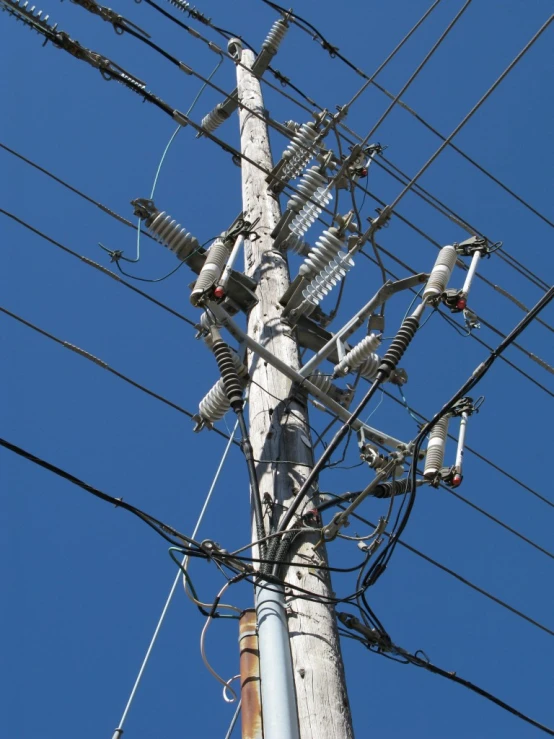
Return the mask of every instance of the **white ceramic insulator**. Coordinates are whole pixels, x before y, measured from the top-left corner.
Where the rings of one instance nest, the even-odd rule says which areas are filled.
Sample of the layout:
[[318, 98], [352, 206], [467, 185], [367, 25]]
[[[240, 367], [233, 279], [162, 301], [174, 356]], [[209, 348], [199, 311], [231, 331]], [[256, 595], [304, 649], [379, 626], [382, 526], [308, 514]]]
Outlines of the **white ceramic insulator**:
[[218, 128], [221, 124], [227, 120], [228, 116], [227, 114], [222, 113], [218, 106], [217, 106], [209, 112], [201, 121], [201, 125], [207, 132], [211, 133]]
[[315, 154], [313, 145], [319, 134], [315, 129], [315, 123], [310, 122], [302, 124], [285, 150], [283, 157], [287, 160], [280, 173], [280, 177], [285, 180], [297, 177], [308, 163], [312, 160]]
[[229, 249], [223, 240], [218, 238], [213, 243], [209, 250], [205, 261], [190, 297], [191, 303], [197, 306], [202, 295], [214, 285], [218, 281], [224, 267], [229, 257]]
[[316, 370], [316, 371], [307, 378], [311, 383], [317, 387], [323, 392], [327, 394], [332, 386], [332, 378]]
[[303, 277], [309, 277], [321, 271], [341, 254], [345, 242], [337, 236], [338, 232], [336, 228], [332, 227], [324, 231], [316, 242], [316, 246], [312, 248], [309, 254], [300, 267], [299, 272]]
[[197, 239], [165, 212], [158, 212], [153, 218], [146, 221], [146, 225], [151, 234], [161, 243], [169, 248], [180, 260], [184, 261], [193, 252], [200, 248]]
[[443, 416], [434, 426], [430, 433], [426, 453], [424, 473], [424, 478], [434, 478], [440, 471], [443, 465], [450, 416]]
[[445, 246], [440, 251], [424, 290], [422, 298], [424, 302], [439, 296], [445, 291], [457, 258], [456, 249], [452, 246]]
[[[366, 337], [348, 352], [338, 364], [334, 368], [334, 374], [337, 376], [344, 376], [350, 372], [358, 370], [368, 359], [372, 359], [373, 354], [379, 362], [379, 357], [373, 352], [377, 349], [381, 342], [380, 337], [373, 333]], [[362, 371], [364, 375], [365, 366]]]
[[274, 54], [276, 53], [289, 28], [287, 22], [281, 18], [274, 23], [262, 45], [263, 48]]
[[305, 172], [296, 187], [296, 191], [289, 199], [287, 203], [287, 210], [293, 210], [296, 214], [300, 212], [318, 189], [327, 187], [327, 179], [321, 172], [319, 166], [313, 166]]
[[341, 254], [322, 269], [320, 273], [316, 275], [302, 292], [304, 299], [312, 305], [317, 306], [323, 299], [354, 265], [354, 262], [348, 254]]
[[302, 210], [292, 221], [289, 229], [298, 236], [302, 237], [316, 220], [322, 211], [332, 199], [332, 194], [328, 185], [317, 189], [312, 196], [310, 201], [305, 204]]

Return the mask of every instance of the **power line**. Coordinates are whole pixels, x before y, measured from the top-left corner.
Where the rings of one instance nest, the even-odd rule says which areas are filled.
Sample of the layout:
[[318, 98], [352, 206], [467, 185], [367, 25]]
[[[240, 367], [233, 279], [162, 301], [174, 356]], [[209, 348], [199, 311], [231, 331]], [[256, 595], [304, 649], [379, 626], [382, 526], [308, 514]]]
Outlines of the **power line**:
[[[194, 415], [174, 402], [151, 390], [122, 373], [109, 366], [107, 363], [88, 352], [70, 343], [60, 339], [54, 335], [4, 308], [0, 307], [1, 312], [56, 343], [78, 354], [111, 373], [115, 376], [153, 398], [170, 407], [193, 420]], [[229, 436], [218, 428], [214, 427], [213, 429], [216, 433], [224, 438], [229, 439]]]
[[[412, 190], [415, 194], [451, 221], [465, 230], [471, 235], [480, 235], [492, 244], [493, 240], [488, 237], [479, 229], [472, 225], [432, 193], [417, 183]], [[514, 257], [503, 248], [493, 252], [502, 260], [539, 288], [548, 290], [549, 284]], [[404, 185], [410, 180], [410, 176], [404, 172], [389, 159], [381, 153], [374, 161], [382, 170]]]
[[[424, 64], [443, 39], [444, 39], [453, 24], [461, 15], [465, 10], [471, 0], [468, 0], [459, 13], [458, 13], [453, 22], [445, 31], [435, 46], [427, 56], [424, 61], [419, 67], [402, 90], [393, 100], [393, 102], [382, 118], [372, 129], [364, 141], [374, 132], [377, 127], [392, 108], [393, 106], [398, 100], [401, 95], [413, 80]], [[498, 255], [503, 259], [521, 274], [529, 279], [536, 284], [539, 279], [534, 273], [517, 260], [510, 255], [506, 255], [505, 260], [502, 254]], [[436, 5], [436, 2], [424, 15], [412, 29], [409, 33], [397, 46], [385, 61], [378, 69], [370, 79], [369, 77], [366, 86], [376, 76], [393, 57], [397, 53], [404, 43], [427, 16]], [[149, 45], [157, 50], [174, 63], [180, 66], [179, 60], [169, 54], [159, 47], [130, 29], [125, 29], [140, 40]], [[170, 19], [183, 26], [185, 29], [190, 31], [190, 28], [176, 19], [168, 13], [155, 4], [146, 0], [148, 2]], [[275, 124], [275, 122], [270, 120], [269, 123], [271, 125], [282, 133], [283, 132], [281, 127]], [[212, 85], [217, 91], [226, 96], [225, 92], [216, 86]], [[204, 80], [206, 79], [193, 70], [192, 73], [196, 75], [200, 79]], [[547, 289], [548, 285], [543, 281], [541, 280], [542, 285], [537, 285]], [[317, 105], [316, 101], [311, 100], [312, 103], [322, 110], [321, 106]], [[221, 30], [216, 28], [210, 23], [210, 25], [216, 30]], [[251, 111], [254, 115], [258, 115], [255, 111]], [[239, 66], [244, 66], [239, 62], [238, 62]], [[359, 183], [355, 183], [356, 186], [359, 186]], [[351, 101], [347, 107], [353, 102]], [[533, 354], [530, 358], [534, 358]], [[521, 269], [518, 269], [518, 265]], [[278, 90], [279, 92], [283, 91]], [[226, 37], [228, 37], [227, 33]], [[419, 193], [417, 193], [421, 197]]]
[[[130, 221], [114, 211], [57, 176], [47, 169], [41, 166], [1, 142], [0, 147], [27, 164], [41, 172], [85, 200], [94, 205], [113, 218], [127, 226], [136, 229], [136, 226]], [[153, 239], [147, 231], [140, 232], [149, 238]]]
[[[528, 380], [545, 392], [549, 396], [553, 397], [554, 393], [510, 360], [501, 355], [501, 360], [507, 364]], [[388, 256], [403, 267], [412, 274], [416, 274], [416, 271], [409, 266], [390, 252], [378, 244], [379, 249]], [[470, 336], [487, 350], [492, 351], [493, 347], [478, 337], [475, 332], [471, 332]], [[457, 329], [457, 324], [453, 318], [448, 314], [439, 309], [437, 312], [451, 325]], [[377, 261], [369, 254], [362, 249], [359, 253], [369, 260], [377, 264]], [[386, 272], [395, 280], [400, 279], [387, 267]]]
[[[506, 185], [456, 145], [450, 141], [446, 144], [454, 150], [473, 166], [494, 182], [522, 205], [554, 229], [554, 222], [549, 219]], [[292, 18], [296, 25], [311, 36], [315, 33], [323, 48], [329, 52], [332, 57], [337, 57], [351, 69], [367, 81], [371, 78], [343, 55], [339, 52], [338, 48], [325, 39], [319, 30], [306, 20], [301, 21], [310, 26], [311, 32], [295, 21], [300, 18], [297, 14], [291, 13]], [[398, 104], [441, 140], [446, 141], [447, 137], [442, 134], [407, 104], [400, 100]], [[390, 99], [394, 99], [395, 95], [372, 79], [371, 84]], [[281, 14], [288, 13], [286, 9], [268, 0], [261, 0], [264, 4], [268, 5]]]
[[398, 194], [390, 205], [390, 212], [393, 212], [395, 208], [398, 204], [447, 146], [450, 142], [462, 129], [473, 116], [488, 99], [509, 73], [532, 47], [554, 19], [554, 15], [551, 15], [516, 56], [467, 114], [462, 119], [449, 135], [443, 142], [422, 166], [400, 193]]
[[[388, 107], [383, 113], [364, 138], [361, 145], [365, 145], [388, 116], [399, 101], [401, 96], [405, 93], [430, 59], [445, 39], [472, 2], [472, 0], [465, 0], [465, 2], [444, 31], [433, 45], [424, 58], [401, 88]], [[366, 87], [368, 83], [366, 83], [362, 89]]]
[[[471, 454], [475, 456], [495, 470], [533, 495], [551, 507], [554, 507], [554, 503], [534, 489], [480, 453], [472, 447], [466, 444], [465, 449]], [[428, 422], [428, 419], [408, 404], [406, 407], [403, 402], [383, 388], [383, 393], [390, 399], [400, 406], [405, 407], [423, 422]], [[454, 436], [449, 434], [449, 439], [456, 440]]]
[[[399, 538], [398, 545], [406, 549], [435, 567], [448, 574], [463, 584], [481, 594], [515, 615], [548, 634], [554, 637], [554, 630], [553, 630], [522, 612], [478, 585], [469, 580], [454, 570], [450, 568]], [[356, 513], [352, 513], [353, 518], [374, 529], [376, 525], [367, 519]], [[388, 538], [391, 539], [391, 534], [386, 531], [382, 533]], [[336, 505], [344, 510], [345, 506], [338, 501]]]
[[206, 554], [200, 547], [198, 543], [191, 538], [178, 532], [173, 528], [120, 498], [116, 498], [87, 483], [59, 467], [0, 437], [0, 445], [8, 450], [49, 471], [98, 498], [115, 506], [131, 512], [146, 523], [165, 539], [173, 545], [182, 546], [183, 542], [187, 545], [187, 551], [190, 556], [198, 556], [206, 558]]
[[[437, 248], [441, 249], [442, 245], [434, 239], [425, 231], [416, 225], [409, 219], [404, 216], [399, 212], [395, 212], [394, 215], [411, 229]], [[515, 304], [522, 310], [526, 312], [528, 311], [527, 307], [506, 290], [493, 283], [480, 273], [476, 273], [476, 278], [484, 282], [495, 291], [498, 292]], [[361, 190], [364, 194], [368, 195], [380, 205], [386, 208], [386, 203], [364, 186], [357, 182], [356, 187]], [[554, 328], [538, 317], [537, 322], [552, 332], [554, 332]]]
[[[164, 304], [156, 300], [147, 294], [122, 280], [119, 276], [102, 267], [82, 256], [65, 246], [47, 236], [12, 214], [0, 208], [0, 211], [43, 238], [66, 252], [79, 259], [90, 266], [93, 266], [101, 272], [115, 279], [122, 284], [194, 327], [194, 323]], [[541, 550], [543, 549], [531, 542], [526, 537], [494, 517], [490, 514], [471, 503], [461, 496], [456, 496], [463, 502], [473, 507], [484, 515], [492, 519], [500, 525], [537, 548]], [[552, 505], [549, 501], [524, 483], [518, 480], [472, 449], [470, 451], [499, 471], [538, 497]], [[192, 419], [192, 414], [176, 405], [147, 389], [129, 380], [136, 387], [179, 410]], [[43, 331], [37, 327], [36, 330], [64, 346], [66, 343], [49, 334]], [[0, 308], [4, 312], [22, 322], [29, 327], [35, 328], [29, 323], [5, 310]], [[215, 432], [227, 438], [230, 438], [217, 428], [214, 428]], [[83, 353], [82, 356], [89, 358], [88, 353]], [[552, 556], [547, 550], [543, 550], [548, 556]], [[450, 492], [450, 488], [445, 488]], [[110, 369], [114, 374], [116, 372]]]
[[[398, 52], [402, 46], [416, 29], [423, 21], [440, 0], [437, 1], [422, 17], [415, 25], [411, 30], [397, 46], [385, 61], [378, 69], [370, 79], [369, 77], [366, 86], [379, 73], [394, 56]], [[521, 274], [529, 279], [536, 284], [539, 278], [535, 275], [526, 267], [520, 262], [514, 258], [507, 254], [505, 261], [509, 264]], [[161, 12], [167, 17], [172, 20], [181, 25], [190, 32], [190, 28], [176, 19], [168, 13], [155, 4], [147, 0], [146, 1]], [[452, 23], [441, 37], [437, 44], [424, 61], [425, 62], [433, 52], [436, 47], [442, 40], [446, 35], [452, 26]], [[282, 129], [273, 121], [269, 120], [269, 124], [274, 128], [282, 133]], [[393, 99], [393, 102], [387, 111], [385, 115], [391, 110], [393, 105], [397, 102], [399, 97], [402, 93], [402, 92]], [[404, 91], [411, 82], [423, 65], [419, 65], [421, 66], [416, 71], [403, 90]], [[460, 12], [453, 21], [455, 22], [465, 10], [468, 3], [465, 4]], [[152, 43], [145, 39], [139, 36], [135, 33], [132, 34], [139, 38], [150, 45], [156, 47]], [[321, 110], [324, 110], [316, 102], [310, 99], [310, 102]], [[364, 141], [373, 133], [381, 121], [373, 128]], [[543, 289], [548, 289], [548, 285], [541, 280]], [[221, 33], [221, 29], [218, 29], [210, 23], [211, 27]], [[162, 53], [169, 58], [169, 55], [161, 49], [159, 53]], [[179, 64], [179, 61], [174, 58], [172, 62]], [[361, 141], [362, 139], [357, 134], [353, 134]], [[257, 115], [256, 111], [251, 111], [253, 115]], [[216, 88], [220, 92], [225, 95], [225, 92]], [[499, 256], [503, 259], [505, 258], [501, 253]], [[352, 101], [345, 107], [349, 107], [353, 101]], [[229, 38], [228, 32], [224, 37]], [[239, 66], [244, 66], [239, 62], [238, 62]], [[204, 40], [208, 43], [210, 43], [205, 38]], [[356, 186], [359, 186], [359, 183], [355, 183]], [[200, 79], [204, 79], [203, 77], [199, 76]], [[226, 56], [230, 58], [230, 54]], [[518, 265], [521, 269], [518, 269]], [[525, 270], [525, 272], [521, 270]]]
[[408, 663], [431, 672], [463, 686], [497, 705], [501, 708], [529, 724], [554, 737], [554, 730], [536, 721], [496, 696], [473, 683], [460, 677], [453, 671], [447, 671], [432, 664], [426, 654], [419, 649], [414, 655], [392, 643], [389, 637], [380, 634], [376, 634], [374, 630], [361, 623], [356, 617], [346, 613], [337, 613], [339, 620], [349, 628], [362, 634], [362, 638], [357, 638], [372, 652], [404, 664]]
[[[156, 299], [150, 295], [124, 280], [118, 275], [105, 267], [86, 257], [78, 253], [37, 229], [5, 209], [0, 208], [0, 213], [8, 217], [63, 251], [78, 259], [83, 263], [97, 270], [102, 274], [108, 276], [127, 288], [194, 328], [197, 327], [195, 323], [177, 311]], [[135, 227], [130, 223], [133, 228]]]
[[[0, 146], [31, 166], [37, 169], [72, 191], [90, 202], [121, 222], [133, 228], [136, 228], [132, 223], [105, 206], [91, 198], [51, 173], [12, 149], [0, 143]], [[427, 234], [399, 214], [396, 215], [423, 236], [439, 249], [441, 245], [436, 242]], [[514, 301], [521, 307], [522, 305], [505, 291], [496, 286], [481, 275], [477, 274], [478, 278], [484, 281], [502, 294]], [[549, 367], [534, 354], [526, 350], [522, 350], [527, 356], [540, 364], [544, 369]], [[385, 206], [386, 204], [366, 189], [356, 183], [364, 193], [368, 194], [378, 202]], [[554, 332], [554, 329], [540, 319], [540, 323]], [[222, 146], [223, 142], [215, 137], [209, 136]], [[288, 188], [296, 192], [295, 188], [286, 183]], [[147, 232], [141, 231], [142, 234], [152, 238]], [[254, 110], [253, 115], [259, 115]], [[227, 150], [226, 144], [222, 147]], [[236, 155], [241, 156], [237, 151]], [[263, 170], [265, 174], [270, 174]], [[281, 130], [279, 126], [277, 130]], [[490, 327], [494, 329], [489, 323]]]

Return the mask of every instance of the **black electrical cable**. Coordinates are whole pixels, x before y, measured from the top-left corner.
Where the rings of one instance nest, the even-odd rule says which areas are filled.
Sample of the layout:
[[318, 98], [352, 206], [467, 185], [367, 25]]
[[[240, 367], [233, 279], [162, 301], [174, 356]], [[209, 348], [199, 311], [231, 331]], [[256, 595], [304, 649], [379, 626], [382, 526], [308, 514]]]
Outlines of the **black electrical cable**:
[[340, 427], [319, 458], [291, 503], [279, 525], [278, 531], [284, 531], [292, 520], [293, 517], [321, 470], [336, 448], [349, 432], [352, 426], [369, 402], [382, 383], [386, 378], [379, 373], [375, 380], [347, 421]]
[[[548, 505], [554, 508], [554, 502], [550, 500], [518, 478], [513, 475], [470, 446], [466, 444], [465, 450], [479, 459], [507, 478]], [[405, 406], [403, 402], [383, 388], [382, 391], [386, 396], [397, 404], [407, 408], [408, 411], [418, 417], [419, 421], [416, 420], [419, 426], [428, 421], [428, 419], [412, 407], [408, 405]], [[447, 436], [454, 441], [457, 440], [451, 433]]]
[[[268, 0], [261, 0], [281, 14], [289, 13], [293, 20], [301, 21], [295, 25], [311, 35], [311, 31], [301, 26], [303, 22], [318, 38], [323, 48], [329, 52], [332, 57], [337, 57], [351, 69], [366, 80], [371, 78], [339, 52], [338, 48], [332, 45], [321, 33], [318, 29], [305, 19]], [[453, 149], [471, 164], [484, 174], [525, 207], [554, 229], [554, 223], [546, 217], [530, 204], [518, 195], [452, 142], [448, 142], [448, 146]], [[436, 136], [444, 142], [447, 138], [425, 120], [415, 111], [400, 100], [401, 106]], [[373, 79], [372, 84], [392, 100], [395, 96], [379, 84]]]
[[[22, 324], [60, 345], [88, 359], [120, 379], [166, 405], [183, 414], [189, 418], [194, 420], [194, 414], [175, 403], [133, 380], [129, 377], [112, 368], [108, 364], [86, 351], [68, 342], [62, 340], [41, 328], [4, 308], [0, 306], [0, 312], [5, 314]], [[219, 435], [226, 439], [230, 438], [226, 433], [214, 427], [214, 431]]]
[[[425, 669], [432, 673], [443, 677], [462, 686], [479, 695], [527, 723], [549, 735], [554, 737], [554, 730], [544, 725], [533, 719], [491, 693], [485, 690], [472, 682], [460, 677], [453, 671], [447, 671], [431, 663], [428, 659], [424, 659], [417, 654], [412, 654], [403, 649], [393, 646], [392, 651], [404, 658], [412, 665]], [[373, 649], [369, 649], [374, 653], [387, 657], [386, 653]]]
[[[439, 242], [434, 239], [426, 232], [396, 210], [392, 216], [395, 216], [412, 230], [440, 250], [442, 246]], [[523, 310], [527, 310], [521, 303], [507, 292], [492, 282], [482, 274], [477, 272], [475, 277], [486, 284], [496, 292], [500, 292], [505, 297], [518, 305]], [[386, 203], [368, 189], [357, 182], [356, 186], [369, 196], [382, 207], [386, 207]], [[385, 249], [384, 247], [377, 245], [379, 249], [415, 275], [414, 271]], [[553, 327], [541, 319], [537, 319], [537, 322], [552, 332], [554, 332], [554, 327]], [[371, 257], [361, 249], [360, 253], [371, 259]]]
[[[241, 409], [236, 411], [241, 435], [240, 445], [244, 455], [247, 465], [256, 525], [258, 539], [265, 539], [265, 530], [261, 498], [258, 479], [254, 459], [253, 452], [244, 416], [243, 410]], [[265, 542], [261, 542], [259, 546], [263, 558], [266, 550]]]
[[[502, 356], [501, 359], [519, 374], [538, 387], [549, 396], [554, 397], [554, 393], [506, 357]], [[414, 270], [393, 254], [380, 245], [377, 245], [380, 250], [404, 268], [411, 274], [417, 274]], [[441, 317], [449, 323], [454, 328], [458, 328], [458, 325], [451, 315], [447, 314], [443, 310], [439, 309], [437, 311]], [[470, 336], [489, 351], [493, 351], [493, 347], [488, 344], [477, 336], [473, 331]], [[377, 264], [376, 260], [369, 254], [362, 249], [358, 252], [368, 260]], [[399, 277], [389, 269], [385, 270], [394, 279], [398, 281]], [[537, 318], [537, 322], [550, 329], [551, 327], [543, 321]], [[485, 326], [486, 322], [482, 319], [480, 319]], [[416, 294], [416, 291], [412, 289], [412, 293]], [[524, 350], [527, 355], [532, 354]]]
[[[172, 545], [182, 547], [184, 541], [189, 545], [186, 549], [187, 556], [198, 556], [206, 558], [206, 554], [202, 551], [198, 543], [189, 537], [177, 531], [173, 528], [120, 498], [116, 498], [87, 483], [59, 467], [0, 437], [0, 446], [55, 474], [96, 497], [115, 506], [131, 512], [145, 522]], [[178, 541], [168, 536], [177, 537]]]
[[[454, 578], [466, 586], [484, 596], [503, 608], [551, 636], [554, 636], [554, 630], [548, 627], [527, 615], [466, 578], [455, 571], [399, 538], [398, 545]], [[346, 510], [345, 503], [346, 497], [332, 494], [327, 492], [326, 495], [334, 495], [334, 500], [328, 502], [333, 504], [342, 510]], [[373, 529], [375, 528], [375, 523], [362, 516], [357, 513], [352, 513], [351, 517]], [[384, 530], [383, 535], [390, 539], [391, 534]], [[321, 507], [318, 511], [322, 512]]]
[[474, 371], [470, 377], [434, 417], [423, 426], [413, 441], [412, 462], [409, 475], [411, 479], [410, 492], [403, 501], [403, 505], [408, 500], [404, 514], [395, 529], [394, 533], [369, 570], [364, 580], [364, 586], [369, 587], [384, 572], [391, 557], [399, 537], [405, 529], [415, 502], [417, 479], [417, 460], [422, 445], [425, 438], [439, 420], [450, 411], [455, 404], [463, 397], [484, 377], [496, 360], [525, 329], [542, 309], [551, 302], [554, 297], [554, 287], [551, 287], [529, 312], [508, 335]]

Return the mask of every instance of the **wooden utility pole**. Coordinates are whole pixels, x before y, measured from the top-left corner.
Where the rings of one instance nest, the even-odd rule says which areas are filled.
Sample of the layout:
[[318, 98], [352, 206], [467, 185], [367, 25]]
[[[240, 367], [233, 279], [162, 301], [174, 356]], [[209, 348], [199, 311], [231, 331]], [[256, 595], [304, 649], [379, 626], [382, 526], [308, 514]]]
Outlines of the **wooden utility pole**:
[[[261, 359], [249, 352], [248, 363], [251, 379], [249, 394], [250, 438], [257, 464], [260, 493], [264, 505], [266, 531], [275, 530], [288, 505], [300, 488], [313, 464], [313, 454], [306, 403], [284, 375]], [[300, 739], [349, 739], [353, 734], [334, 607], [297, 598], [287, 588], [286, 606]], [[293, 368], [298, 370], [300, 363], [295, 333], [282, 318], [283, 307], [278, 302], [289, 286], [290, 279], [286, 254], [274, 248], [271, 234], [280, 216], [279, 199], [268, 189], [265, 173], [243, 158], [241, 165], [243, 208], [247, 221], [256, 222], [257, 241], [245, 241], [245, 272], [258, 282], [257, 292], [258, 302], [248, 315], [248, 334]], [[271, 171], [273, 166], [266, 123], [241, 107], [241, 103], [263, 116], [264, 108], [259, 80], [250, 71], [255, 58], [251, 51], [244, 49], [240, 60], [245, 67], [237, 65], [241, 151], [266, 171]], [[332, 596], [330, 578], [324, 570], [290, 566], [286, 574], [286, 581], [327, 598]], [[313, 551], [318, 536], [303, 535], [295, 540], [287, 558], [301, 563], [326, 564], [327, 560], [324, 545]], [[260, 657], [262, 673], [262, 702], [264, 686], [264, 653], [260, 642]]]

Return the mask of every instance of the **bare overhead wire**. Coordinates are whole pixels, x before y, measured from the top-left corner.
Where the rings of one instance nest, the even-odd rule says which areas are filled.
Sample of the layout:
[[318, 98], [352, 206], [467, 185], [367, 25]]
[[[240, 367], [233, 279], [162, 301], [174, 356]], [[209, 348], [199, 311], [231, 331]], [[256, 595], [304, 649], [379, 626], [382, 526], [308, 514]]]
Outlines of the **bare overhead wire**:
[[[181, 571], [178, 571], [175, 577], [153, 633], [130, 693], [122, 715], [114, 734], [114, 738], [123, 733], [123, 728], [145, 671], [160, 631], [182, 575]], [[192, 533], [191, 539], [196, 539], [207, 509], [233, 442], [235, 432], [238, 425], [237, 421], [225, 447], [211, 483]], [[185, 571], [189, 555], [184, 555], [181, 565]]]
[[[193, 420], [194, 415], [190, 412], [172, 401], [157, 393], [151, 390], [110, 366], [105, 362], [97, 357], [75, 345], [61, 339], [3, 307], [0, 307], [0, 312], [10, 317], [29, 328], [58, 344], [76, 353], [92, 362], [135, 388]], [[215, 427], [213, 428], [216, 433], [224, 438], [229, 439], [229, 435]]]
[[[303, 19], [298, 24], [299, 16], [268, 0], [261, 0], [264, 4], [268, 5], [281, 14], [288, 12], [293, 23], [313, 38], [317, 38], [324, 50], [328, 51], [331, 56], [339, 59], [347, 66], [366, 81], [371, 80], [369, 76], [342, 54], [337, 47], [329, 42], [314, 25]], [[448, 140], [447, 145], [454, 150], [473, 166], [494, 182], [522, 205], [554, 229], [554, 222], [548, 218], [486, 169], [452, 142]], [[420, 115], [403, 101], [399, 100], [398, 104], [441, 140], [446, 141], [446, 137], [430, 124]], [[372, 79], [371, 84], [390, 99], [394, 98], [394, 94]], [[302, 23], [306, 24], [309, 28], [304, 27]]]
[[[118, 275], [105, 267], [90, 259], [78, 253], [37, 229], [7, 210], [0, 208], [0, 212], [46, 241], [52, 244], [66, 253], [78, 259], [85, 265], [92, 267], [137, 294], [194, 328], [197, 328], [197, 324], [166, 304], [156, 299], [150, 295], [124, 280]], [[134, 228], [133, 224], [129, 222], [132, 228]]]
[[[486, 597], [498, 605], [537, 628], [554, 637], [554, 630], [548, 627], [519, 610], [509, 604], [450, 568], [416, 548], [409, 544], [401, 538], [398, 538], [398, 545], [454, 578], [464, 585]], [[357, 513], [352, 513], [352, 517], [371, 528], [375, 528], [376, 525], [366, 518]], [[336, 502], [337, 507], [345, 510], [345, 505], [338, 500]], [[390, 539], [391, 534], [384, 530], [383, 535]], [[340, 497], [332, 494], [334, 498]], [[331, 493], [325, 493], [326, 496]]]
[[397, 205], [449, 144], [452, 139], [457, 135], [473, 116], [487, 100], [510, 72], [532, 47], [552, 22], [554, 19], [554, 14], [548, 18], [527, 43], [471, 109], [462, 119], [431, 156], [427, 160], [400, 193], [397, 195], [389, 206], [390, 212], [393, 212]]

